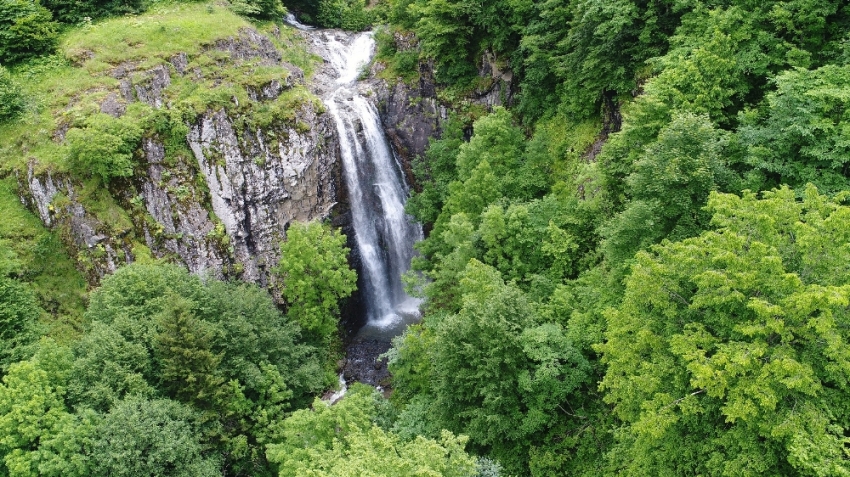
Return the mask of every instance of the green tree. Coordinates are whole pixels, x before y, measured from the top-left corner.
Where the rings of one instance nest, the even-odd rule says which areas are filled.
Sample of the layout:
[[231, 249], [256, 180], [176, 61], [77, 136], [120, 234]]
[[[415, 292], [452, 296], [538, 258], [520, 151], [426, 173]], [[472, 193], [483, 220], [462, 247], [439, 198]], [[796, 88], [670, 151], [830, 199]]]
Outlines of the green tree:
[[221, 333], [220, 329], [196, 317], [193, 312], [194, 304], [185, 298], [173, 295], [166, 295], [167, 303], [164, 309], [155, 319], [160, 330], [154, 340], [155, 355], [160, 365], [160, 382], [163, 389], [171, 396], [183, 402], [189, 403], [201, 409], [210, 409], [221, 393], [224, 380], [217, 371], [223, 355], [212, 352], [213, 344]]
[[438, 0], [428, 1], [418, 0], [408, 7], [408, 11], [417, 21], [415, 30], [420, 40], [422, 53], [427, 57], [435, 59], [437, 63], [436, 76], [440, 81], [451, 83], [467, 80], [476, 73], [474, 59], [477, 54], [479, 46], [476, 41], [476, 31], [473, 19], [480, 7], [478, 3], [468, 0]]
[[[149, 341], [155, 332], [152, 318], [163, 311], [168, 301], [167, 297], [170, 293], [192, 301], [200, 306], [206, 302], [204, 285], [198, 277], [190, 274], [184, 267], [162, 263], [141, 264], [137, 263], [120, 268], [114, 273], [104, 278], [100, 287], [91, 293], [85, 317], [90, 322], [98, 321], [107, 324], [112, 324], [119, 319], [137, 323], [143, 328], [135, 331], [146, 335], [139, 340]], [[205, 314], [210, 312], [208, 308], [204, 308]]]
[[0, 375], [14, 362], [26, 357], [28, 350], [38, 337], [38, 321], [42, 313], [35, 296], [27, 285], [11, 278], [0, 276]]
[[628, 279], [622, 303], [609, 312], [605, 343], [598, 346], [608, 370], [600, 384], [617, 417], [625, 423], [609, 456], [621, 475], [849, 475], [850, 470], [844, 449], [849, 409], [846, 402], [850, 372], [847, 326], [850, 291], [846, 271], [850, 208], [817, 193], [811, 186], [800, 203], [789, 188], [766, 193], [761, 201], [751, 192], [742, 197], [713, 193], [708, 203], [717, 229], [680, 242], [663, 244], [639, 255]]
[[370, 28], [374, 19], [371, 11], [367, 9], [365, 0], [319, 0], [316, 19], [319, 25], [328, 28], [341, 28], [347, 30], [358, 31], [362, 31]]
[[460, 289], [463, 293], [462, 308], [458, 314], [445, 317], [436, 326], [436, 335], [432, 351], [432, 390], [440, 422], [450, 429], [469, 435], [473, 443], [487, 450], [512, 472], [520, 472], [527, 465], [529, 445], [543, 434], [559, 416], [561, 404], [586, 380], [589, 368], [585, 358], [572, 346], [559, 325], [551, 323], [538, 323], [534, 312], [523, 293], [514, 286], [505, 284], [497, 271], [472, 259], [460, 281]]
[[312, 401], [312, 397], [324, 389], [323, 371], [315, 348], [301, 342], [301, 329], [280, 312], [267, 291], [254, 285], [227, 282], [211, 281], [205, 285], [210, 297], [206, 300], [215, 311], [204, 319], [221, 329], [224, 339], [215, 340], [212, 351], [223, 356], [219, 365], [222, 375], [238, 380], [245, 388], [246, 397], [255, 401], [269, 389], [269, 374], [264, 368], [272, 365], [294, 397], [293, 406], [305, 407]]
[[96, 416], [84, 410], [78, 414], [72, 414], [64, 403], [64, 389], [68, 382], [72, 356], [70, 351], [45, 338], [34, 358], [13, 364], [0, 385], [0, 452], [5, 468], [0, 467], [5, 475], [25, 477], [35, 475], [60, 476], [88, 476], [89, 467], [86, 453], [93, 435]]
[[282, 18], [286, 15], [287, 11], [280, 0], [237, 0], [231, 3], [231, 8], [238, 14], [262, 19], [273, 20], [277, 20]]
[[53, 22], [51, 13], [35, 0], [1, 0], [0, 5], [0, 63], [10, 64], [19, 62], [32, 57], [51, 53], [55, 49], [57, 42], [57, 24]]
[[325, 340], [329, 339], [337, 330], [337, 318], [340, 300], [348, 297], [356, 288], [356, 273], [348, 265], [347, 258], [349, 250], [345, 246], [345, 236], [318, 222], [293, 223], [287, 232], [287, 240], [281, 244], [281, 259], [273, 271], [282, 281], [282, 295], [287, 306], [287, 317], [300, 324], [302, 328]]
[[97, 411], [104, 412], [128, 395], [151, 396], [155, 394], [155, 389], [145, 378], [151, 375], [152, 362], [147, 347], [142, 343], [129, 341], [114, 328], [96, 321], [83, 337], [73, 346], [75, 357], [67, 389], [69, 402], [74, 405], [89, 407]]
[[146, 400], [138, 398], [128, 398], [117, 405], [105, 416], [96, 430], [97, 439], [93, 442], [91, 461], [91, 476], [129, 477], [146, 476], [184, 476], [189, 477], [220, 476], [219, 461], [206, 452], [201, 442], [197, 414], [189, 408], [176, 402], [168, 400]]
[[437, 475], [451, 477], [471, 477], [475, 470], [475, 460], [463, 450], [467, 438], [444, 431], [438, 440], [427, 439], [420, 436], [405, 442], [391, 432], [386, 431], [376, 425], [378, 397], [373, 388], [360, 385], [351, 388], [345, 398], [333, 406], [319, 400], [314, 401], [313, 409], [298, 410], [281, 424], [279, 442], [268, 446], [269, 460], [278, 464], [280, 477], [307, 475], [325, 476], [396, 475]]
[[720, 188], [728, 190], [734, 178], [725, 163], [724, 154], [728, 136], [714, 126], [706, 115], [684, 113], [674, 115], [670, 123], [660, 130], [657, 141], [647, 147], [634, 166], [634, 172], [627, 178], [627, 191], [631, 200], [623, 211], [604, 226], [603, 231], [606, 240], [602, 247], [608, 260], [613, 264], [623, 263], [631, 259], [634, 253], [666, 238], [678, 240], [699, 234], [708, 224], [710, 216], [703, 208], [711, 192]]
[[774, 187], [784, 183], [797, 188], [811, 181], [825, 192], [835, 192], [847, 189], [850, 182], [850, 119], [846, 106], [850, 98], [850, 66], [828, 65], [815, 70], [797, 69], [783, 73], [775, 79], [776, 91], [768, 93], [763, 110], [742, 114], [742, 126], [739, 133], [748, 150], [747, 162], [761, 177], [762, 187]]

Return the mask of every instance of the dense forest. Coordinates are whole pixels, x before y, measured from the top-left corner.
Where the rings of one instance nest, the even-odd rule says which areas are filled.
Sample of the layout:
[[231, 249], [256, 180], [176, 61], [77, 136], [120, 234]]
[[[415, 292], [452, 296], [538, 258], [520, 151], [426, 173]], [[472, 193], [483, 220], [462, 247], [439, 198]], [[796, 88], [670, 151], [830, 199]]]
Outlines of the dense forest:
[[[0, 476], [62, 475], [500, 476], [837, 476], [850, 475], [850, 21], [850, 4], [836, 0], [377, 0], [242, 0], [201, 3], [148, 0], [0, 0], [0, 465]], [[318, 27], [375, 30], [382, 79], [414, 85], [431, 80], [449, 116], [423, 156], [412, 158], [414, 190], [406, 208], [428, 232], [405, 282], [424, 299], [421, 321], [396, 338], [385, 357], [392, 375], [390, 397], [357, 383], [333, 406], [318, 398], [337, 381], [340, 305], [356, 286], [343, 236], [327, 224], [305, 223], [291, 226], [272, 270], [274, 296], [256, 285], [191, 274], [174, 260], [157, 260], [128, 234], [137, 260], [95, 281], [86, 254], [68, 252], [60, 229], [50, 228], [20, 202], [20, 185], [33, 156], [48, 170], [80, 179], [83, 199], [120, 230], [135, 217], [116, 192], [139, 174], [135, 154], [148, 136], [164, 137], [166, 156], [181, 164], [188, 121], [207, 108], [236, 108], [246, 121], [271, 123], [316, 98], [297, 86], [270, 107], [256, 105], [244, 92], [247, 72], [271, 78], [282, 70], [251, 66], [196, 83], [174, 79], [168, 113], [135, 102], [116, 120], [80, 100], [98, 95], [107, 67], [133, 54], [161, 57], [192, 50], [204, 75], [222, 63], [202, 45], [246, 25], [278, 33], [276, 46], [309, 77], [315, 61], [278, 25], [287, 11]], [[510, 98], [490, 109], [467, 99], [494, 80], [481, 72], [484, 56], [512, 76]], [[51, 131], [67, 124], [60, 140]]]

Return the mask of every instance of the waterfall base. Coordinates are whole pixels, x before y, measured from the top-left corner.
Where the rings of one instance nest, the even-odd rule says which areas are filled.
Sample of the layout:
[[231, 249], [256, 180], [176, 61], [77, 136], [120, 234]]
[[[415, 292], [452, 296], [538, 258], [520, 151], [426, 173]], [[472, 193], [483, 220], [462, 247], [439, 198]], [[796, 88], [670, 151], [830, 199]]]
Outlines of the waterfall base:
[[357, 337], [346, 348], [346, 361], [342, 372], [342, 376], [346, 383], [359, 382], [382, 388], [387, 388], [389, 384], [389, 373], [385, 359], [378, 358], [390, 349], [392, 343], [383, 340]]

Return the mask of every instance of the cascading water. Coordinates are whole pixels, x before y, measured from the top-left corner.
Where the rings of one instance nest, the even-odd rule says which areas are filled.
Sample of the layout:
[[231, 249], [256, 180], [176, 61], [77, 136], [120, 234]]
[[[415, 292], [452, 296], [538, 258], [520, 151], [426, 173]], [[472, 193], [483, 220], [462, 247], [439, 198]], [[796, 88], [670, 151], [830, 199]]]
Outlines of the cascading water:
[[370, 62], [375, 46], [371, 33], [363, 33], [346, 42], [340, 41], [335, 31], [323, 32], [326, 59], [337, 73], [335, 85], [323, 99], [336, 124], [339, 135], [344, 174], [348, 190], [357, 246], [362, 265], [362, 292], [366, 302], [367, 314], [366, 332], [371, 327], [374, 334], [397, 334], [412, 319], [418, 315], [419, 300], [410, 297], [404, 291], [401, 280], [402, 274], [407, 271], [414, 253], [413, 244], [422, 238], [422, 227], [404, 212], [404, 203], [408, 193], [401, 164], [393, 153], [384, 134], [376, 107], [359, 92], [357, 81], [362, 69]]

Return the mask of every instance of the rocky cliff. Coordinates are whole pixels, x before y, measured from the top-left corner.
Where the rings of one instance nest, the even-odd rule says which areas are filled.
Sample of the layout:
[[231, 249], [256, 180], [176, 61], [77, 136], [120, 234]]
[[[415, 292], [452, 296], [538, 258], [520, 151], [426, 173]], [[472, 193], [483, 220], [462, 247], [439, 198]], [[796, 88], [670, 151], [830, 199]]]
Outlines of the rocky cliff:
[[[269, 269], [279, 260], [279, 245], [291, 221], [324, 218], [341, 211], [337, 204], [341, 183], [335, 130], [320, 101], [306, 90], [304, 72], [282, 60], [281, 53], [270, 37], [250, 28], [242, 28], [238, 35], [221, 39], [194, 52], [180, 52], [161, 64], [144, 69], [131, 62], [115, 65], [108, 73], [117, 80], [117, 88], [99, 93], [99, 111], [120, 119], [135, 103], [148, 106], [148, 117], [182, 117], [182, 137], [177, 140], [155, 129], [147, 129], [134, 155], [134, 176], [110, 180], [107, 184], [43, 164], [37, 156], [30, 158], [27, 169], [17, 171], [22, 201], [37, 213], [45, 224], [58, 230], [92, 283], [125, 262], [151, 258], [166, 258], [185, 263], [192, 272], [232, 276], [270, 286]], [[190, 82], [209, 88], [215, 101], [192, 105], [191, 115], [180, 101]], [[233, 77], [261, 70], [263, 80], [233, 85]], [[239, 90], [221, 104], [222, 93], [224, 85]], [[55, 141], [62, 143], [67, 126], [59, 125], [54, 133]], [[96, 50], [84, 59], [97, 57]]]
[[[479, 64], [479, 79], [476, 86], [454, 100], [440, 97], [438, 85], [434, 77], [433, 62], [420, 61], [415, 81], [407, 82], [399, 78], [379, 79], [387, 65], [379, 61], [374, 63], [371, 70], [372, 82], [387, 135], [396, 150], [407, 165], [413, 158], [423, 155], [427, 148], [431, 137], [440, 137], [442, 123], [448, 119], [449, 110], [463, 111], [475, 106], [488, 111], [497, 106], [509, 106], [513, 98], [513, 73], [501, 65], [490, 51], [485, 51]], [[409, 33], [393, 32], [396, 51], [401, 52], [418, 49], [418, 41], [415, 36]]]
[[[292, 221], [331, 217], [352, 239], [335, 128], [319, 97], [332, 86], [332, 76], [315, 55], [311, 61], [317, 71], [307, 75], [281, 54], [284, 43], [302, 54], [323, 52], [315, 34], [274, 28], [265, 32], [243, 26], [237, 33], [203, 44], [192, 50], [172, 52], [159, 58], [113, 62], [102, 72], [100, 66], [90, 69], [105, 79], [100, 86], [76, 92], [64, 111], [56, 112], [49, 141], [64, 148], [67, 131], [84, 123], [85, 115], [102, 114], [119, 120], [131, 116], [146, 128], [133, 156], [133, 176], [103, 182], [33, 153], [26, 156], [25, 165], [16, 169], [21, 199], [48, 226], [58, 231], [92, 285], [123, 263], [160, 257], [185, 263], [192, 272], [235, 277], [274, 288], [269, 270], [279, 259], [278, 247]], [[410, 159], [423, 154], [431, 137], [438, 137], [450, 110], [472, 106], [486, 109], [511, 102], [511, 74], [498, 69], [495, 59], [486, 53], [481, 62], [479, 87], [458, 102], [441, 101], [430, 65], [422, 61], [416, 83], [375, 78], [383, 65], [374, 63], [371, 78], [363, 83], [377, 103], [387, 135], [407, 170], [411, 182]], [[65, 52], [77, 68], [84, 68], [100, 60], [98, 50]], [[395, 38], [400, 49], [416, 48], [414, 37], [399, 35]]]

